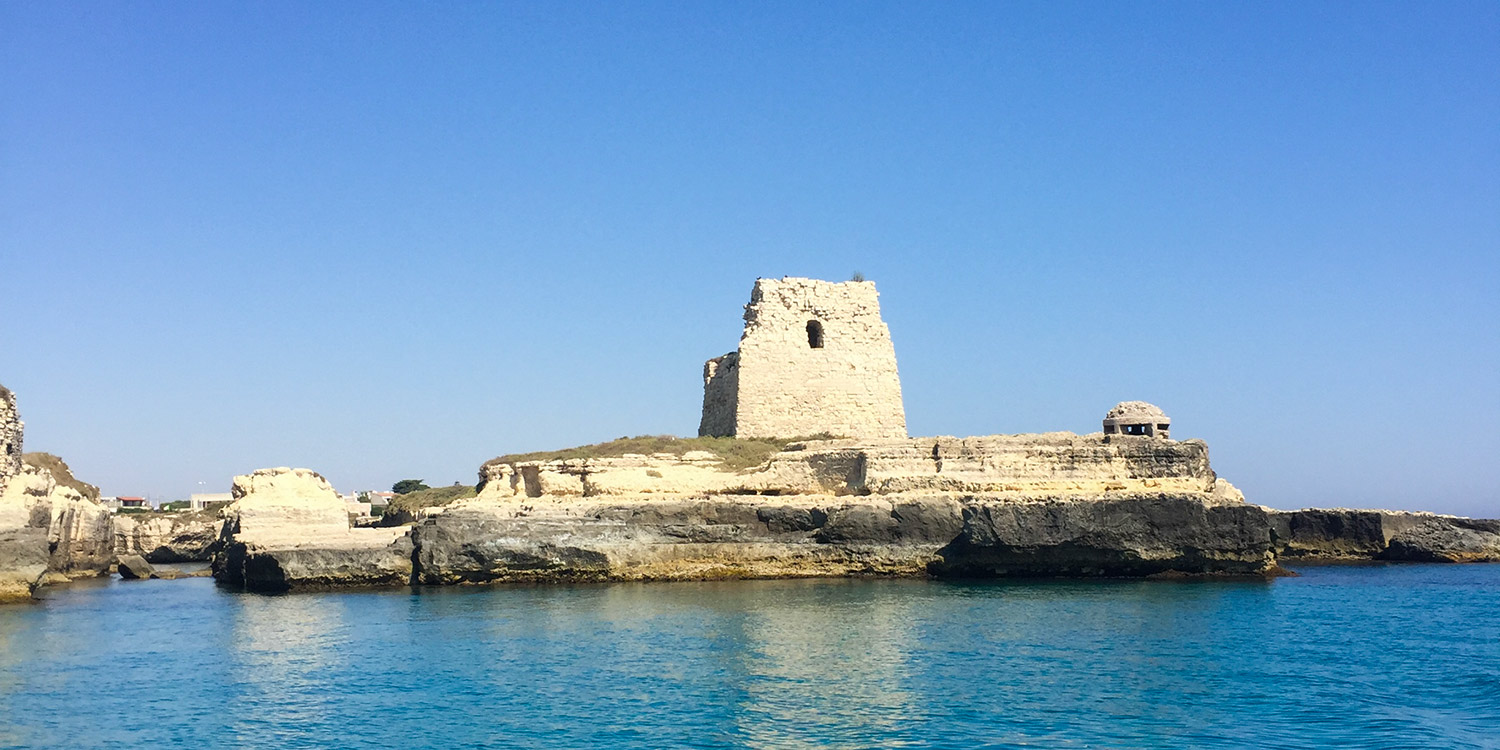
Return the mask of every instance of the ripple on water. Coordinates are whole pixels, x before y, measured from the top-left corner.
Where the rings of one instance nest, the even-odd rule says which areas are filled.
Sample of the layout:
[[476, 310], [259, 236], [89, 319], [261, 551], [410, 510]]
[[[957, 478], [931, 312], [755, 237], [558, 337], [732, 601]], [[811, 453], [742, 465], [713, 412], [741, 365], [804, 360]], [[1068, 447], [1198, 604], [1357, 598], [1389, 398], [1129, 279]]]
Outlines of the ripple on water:
[[206, 580], [98, 583], [55, 590], [39, 606], [0, 608], [0, 747], [674, 747], [1416, 748], [1500, 748], [1500, 566], [1380, 566], [1306, 569], [1302, 578], [1263, 583], [796, 581], [445, 589], [263, 597], [222, 592]]

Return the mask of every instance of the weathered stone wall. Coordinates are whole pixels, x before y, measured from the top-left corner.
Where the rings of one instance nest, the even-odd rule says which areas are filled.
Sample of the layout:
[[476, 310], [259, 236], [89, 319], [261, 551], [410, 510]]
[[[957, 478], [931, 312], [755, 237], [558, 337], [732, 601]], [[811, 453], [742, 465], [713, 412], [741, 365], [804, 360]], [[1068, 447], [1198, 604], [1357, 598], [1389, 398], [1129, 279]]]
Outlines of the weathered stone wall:
[[20, 473], [22, 468], [23, 442], [23, 424], [19, 418], [14, 393], [0, 384], [0, 492], [2, 492], [10, 479]]
[[[730, 435], [744, 437], [792, 437], [824, 433], [855, 438], [905, 438], [906, 426], [895, 354], [887, 326], [882, 322], [875, 285], [867, 281], [833, 282], [789, 277], [757, 280], [745, 316], [746, 325], [736, 356], [713, 359], [705, 368], [705, 403], [699, 435]], [[819, 346], [814, 346], [809, 326], [816, 326]]]
[[699, 430], [700, 436], [729, 436], [735, 434], [736, 426], [735, 422], [738, 403], [739, 353], [734, 351], [707, 361], [704, 367], [704, 401]]

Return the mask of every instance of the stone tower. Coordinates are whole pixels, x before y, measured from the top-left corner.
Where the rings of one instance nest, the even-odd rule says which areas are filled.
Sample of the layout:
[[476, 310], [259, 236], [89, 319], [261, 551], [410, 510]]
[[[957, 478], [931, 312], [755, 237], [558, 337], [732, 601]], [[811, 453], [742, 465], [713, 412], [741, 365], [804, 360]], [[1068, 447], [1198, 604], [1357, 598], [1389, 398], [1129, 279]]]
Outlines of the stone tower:
[[744, 315], [745, 326], [738, 351], [707, 361], [704, 370], [705, 392], [699, 436], [794, 437], [823, 433], [856, 438], [903, 438], [907, 436], [897, 364], [888, 328], [881, 319], [875, 285], [869, 281], [832, 282], [786, 276], [781, 279], [757, 279]]
[[0, 491], [3, 491], [11, 478], [20, 473], [22, 466], [23, 436], [23, 424], [19, 419], [15, 396], [10, 390], [0, 384]]

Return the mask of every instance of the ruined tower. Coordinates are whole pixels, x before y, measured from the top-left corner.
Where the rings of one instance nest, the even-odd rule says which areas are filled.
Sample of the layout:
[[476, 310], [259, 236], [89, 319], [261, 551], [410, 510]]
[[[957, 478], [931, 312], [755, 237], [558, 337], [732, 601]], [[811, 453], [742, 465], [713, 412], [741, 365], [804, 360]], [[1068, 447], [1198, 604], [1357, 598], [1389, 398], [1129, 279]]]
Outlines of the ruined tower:
[[22, 468], [23, 434], [23, 424], [19, 419], [15, 396], [10, 390], [0, 384], [0, 491], [3, 491], [11, 478], [20, 473]]
[[757, 279], [744, 315], [745, 325], [738, 351], [707, 361], [704, 370], [705, 392], [699, 436], [792, 437], [823, 433], [857, 438], [903, 438], [907, 436], [897, 364], [888, 328], [881, 319], [875, 285], [869, 281], [832, 282], [803, 278]]

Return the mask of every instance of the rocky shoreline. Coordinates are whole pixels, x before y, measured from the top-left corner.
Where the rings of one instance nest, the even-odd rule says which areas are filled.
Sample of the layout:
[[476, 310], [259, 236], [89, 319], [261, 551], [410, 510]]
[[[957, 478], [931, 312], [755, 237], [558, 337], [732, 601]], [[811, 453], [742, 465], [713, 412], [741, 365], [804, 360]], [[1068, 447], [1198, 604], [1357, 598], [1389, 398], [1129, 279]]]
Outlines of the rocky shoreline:
[[[863, 576], [962, 578], [1032, 577], [1267, 578], [1287, 574], [1280, 564], [1286, 560], [1500, 561], [1500, 523], [1416, 513], [1351, 510], [1277, 511], [1248, 503], [1208, 468], [1206, 447], [1199, 441], [1052, 434], [880, 442], [824, 441], [793, 444], [754, 471], [714, 472], [712, 457], [689, 454], [485, 464], [480, 496], [429, 509], [411, 525], [380, 529], [350, 527], [331, 488], [310, 470], [272, 469], [238, 478], [213, 569], [227, 587], [270, 592], [369, 586]], [[283, 515], [296, 511], [303, 519], [292, 527]]]
[[[215, 512], [116, 515], [98, 503], [59, 459], [40, 454], [0, 473], [0, 601], [29, 601], [42, 585], [118, 572], [130, 579], [181, 577], [151, 564], [207, 560], [218, 583], [230, 589], [271, 592], [422, 585], [865, 576], [959, 578], [1047, 577], [1266, 578], [1284, 575], [1283, 562], [1338, 561], [1500, 562], [1500, 521], [1389, 511], [1337, 509], [1275, 510], [1252, 504], [1211, 469], [1205, 443], [1150, 435], [1049, 433], [965, 438], [832, 439], [791, 442], [750, 462], [703, 450], [570, 458], [495, 459], [481, 466], [478, 495], [411, 511], [399, 525], [354, 526], [345, 503], [321, 476], [308, 469], [264, 469], [233, 479], [231, 505]], [[684, 443], [742, 449], [729, 438]]]

